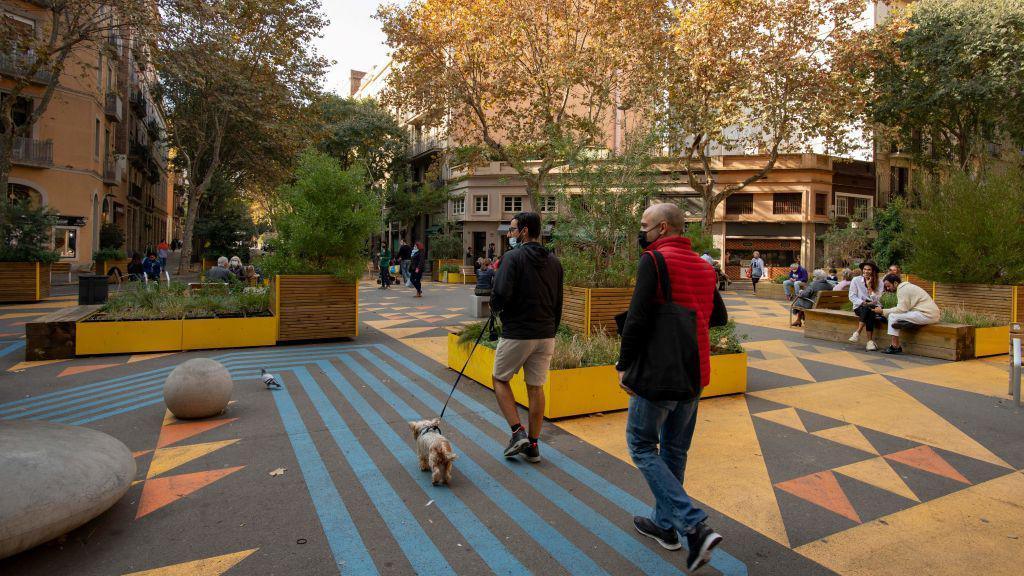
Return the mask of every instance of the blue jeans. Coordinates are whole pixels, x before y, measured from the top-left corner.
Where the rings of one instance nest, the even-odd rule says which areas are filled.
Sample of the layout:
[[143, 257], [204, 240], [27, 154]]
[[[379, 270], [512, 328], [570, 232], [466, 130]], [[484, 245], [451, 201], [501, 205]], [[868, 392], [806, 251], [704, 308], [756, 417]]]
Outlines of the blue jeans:
[[683, 483], [688, 451], [694, 434], [699, 398], [686, 403], [674, 401], [649, 401], [633, 395], [629, 402], [626, 436], [632, 460], [645, 478], [656, 501], [652, 519], [662, 529], [674, 528], [679, 534], [684, 535], [707, 518], [707, 514], [699, 508], [695, 507], [683, 487]]
[[783, 282], [785, 295], [788, 297], [791, 296], [795, 297], [797, 292], [798, 292], [803, 288], [805, 283], [798, 280], [788, 279]]

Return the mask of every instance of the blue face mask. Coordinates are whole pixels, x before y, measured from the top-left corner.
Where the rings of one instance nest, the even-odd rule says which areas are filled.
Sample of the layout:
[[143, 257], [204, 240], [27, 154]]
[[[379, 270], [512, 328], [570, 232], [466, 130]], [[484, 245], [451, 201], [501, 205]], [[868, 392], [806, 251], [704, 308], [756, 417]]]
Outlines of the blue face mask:
[[518, 243], [518, 239], [514, 237], [509, 237], [508, 240], [511, 248], [515, 248], [516, 247]]

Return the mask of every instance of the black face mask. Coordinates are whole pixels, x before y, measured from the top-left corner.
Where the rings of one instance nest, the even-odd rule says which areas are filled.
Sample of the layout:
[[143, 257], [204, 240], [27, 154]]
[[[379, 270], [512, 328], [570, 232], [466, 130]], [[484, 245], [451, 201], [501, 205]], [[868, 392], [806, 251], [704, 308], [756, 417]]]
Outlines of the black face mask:
[[638, 234], [638, 243], [641, 250], [646, 250], [654, 242], [647, 240], [647, 232], [641, 231]]

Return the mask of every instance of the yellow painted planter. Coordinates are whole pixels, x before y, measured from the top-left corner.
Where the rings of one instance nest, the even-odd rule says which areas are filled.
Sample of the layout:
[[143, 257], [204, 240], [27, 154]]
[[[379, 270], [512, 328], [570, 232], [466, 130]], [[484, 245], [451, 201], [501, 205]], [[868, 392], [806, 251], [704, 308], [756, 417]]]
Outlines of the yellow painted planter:
[[[544, 417], [554, 419], [628, 408], [628, 396], [619, 389], [617, 373], [612, 365], [551, 371], [544, 387], [546, 400]], [[746, 392], [747, 383], [746, 367], [747, 354], [712, 356], [711, 384], [704, 390], [702, 398]], [[478, 346], [466, 369], [466, 376], [489, 388], [493, 388], [492, 375], [495, 351], [484, 346]], [[459, 346], [457, 335], [448, 334], [448, 367], [454, 370], [460, 370], [466, 361], [471, 345]], [[521, 370], [512, 379], [511, 386], [517, 403], [529, 407], [525, 382]]]
[[204, 349], [271, 346], [276, 344], [277, 317], [270, 317], [169, 320], [155, 320], [100, 322], [81, 321], [76, 323], [76, 355], [126, 354]]
[[981, 357], [1008, 354], [1009, 344], [1009, 326], [996, 326], [998, 327], [975, 328], [975, 357]]
[[181, 350], [186, 350], [272, 346], [276, 344], [277, 329], [276, 316], [266, 317], [236, 318], [193, 319], [182, 321], [182, 331]]
[[471, 274], [467, 275], [464, 275], [460, 273], [448, 272], [441, 273], [441, 282], [452, 284], [475, 284], [476, 280], [476, 276]]
[[173, 351], [181, 350], [182, 332], [182, 320], [154, 320], [144, 321], [89, 322], [81, 321], [76, 323], [76, 355], [122, 354]]

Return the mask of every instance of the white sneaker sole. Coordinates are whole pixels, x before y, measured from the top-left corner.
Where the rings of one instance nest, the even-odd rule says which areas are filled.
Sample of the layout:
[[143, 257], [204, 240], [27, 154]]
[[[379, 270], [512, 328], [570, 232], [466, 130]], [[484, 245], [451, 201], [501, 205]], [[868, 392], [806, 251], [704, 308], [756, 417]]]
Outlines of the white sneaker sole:
[[688, 567], [687, 572], [691, 574], [710, 562], [712, 556], [712, 552], [715, 547], [720, 544], [723, 539], [721, 535], [714, 533], [712, 536], [705, 540], [701, 548], [698, 558]]
[[681, 543], [677, 542], [673, 544], [668, 543], [661, 539], [653, 535], [646, 533], [642, 531], [634, 523], [634, 526], [638, 533], [655, 540], [662, 547], [667, 550], [674, 551], [681, 549], [682, 547]]

